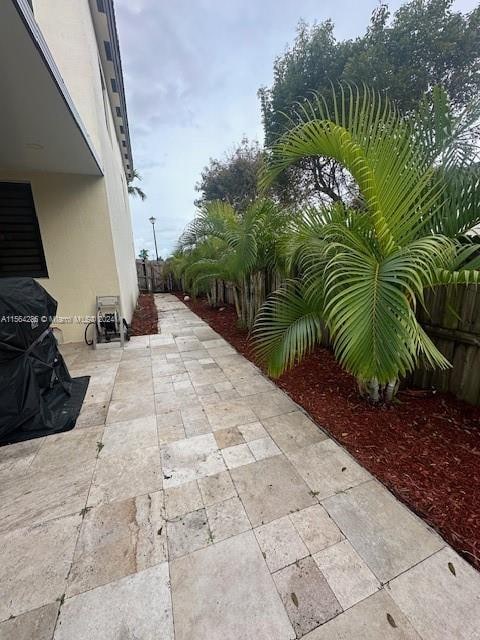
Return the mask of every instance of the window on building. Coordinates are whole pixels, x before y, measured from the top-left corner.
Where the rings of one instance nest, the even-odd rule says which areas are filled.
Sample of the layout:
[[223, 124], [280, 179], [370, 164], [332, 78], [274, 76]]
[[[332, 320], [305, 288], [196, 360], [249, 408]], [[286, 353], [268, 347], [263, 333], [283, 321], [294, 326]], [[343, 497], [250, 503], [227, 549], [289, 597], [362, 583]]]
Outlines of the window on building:
[[117, 83], [115, 78], [111, 78], [111, 84], [113, 93], [114, 92], [118, 92], [118, 90]]
[[13, 276], [48, 277], [48, 273], [43, 248], [32, 192], [30, 184], [20, 183], [0, 182], [0, 277]]
[[104, 45], [106, 58], [108, 61], [112, 61], [113, 60], [112, 55], [112, 49], [111, 45], [109, 41], [104, 41]]

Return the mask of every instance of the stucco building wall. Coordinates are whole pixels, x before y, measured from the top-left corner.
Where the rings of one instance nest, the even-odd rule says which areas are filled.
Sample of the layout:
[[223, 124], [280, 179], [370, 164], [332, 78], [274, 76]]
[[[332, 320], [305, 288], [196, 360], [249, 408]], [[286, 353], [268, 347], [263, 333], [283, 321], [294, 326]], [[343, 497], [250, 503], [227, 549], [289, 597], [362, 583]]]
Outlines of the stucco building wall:
[[[34, 14], [100, 160], [104, 177], [53, 173], [7, 172], [0, 173], [0, 180], [26, 181], [31, 183], [49, 276], [38, 280], [59, 302], [58, 315], [63, 316], [87, 316], [93, 314], [96, 295], [121, 295], [124, 316], [130, 321], [138, 293], [130, 210], [121, 152], [116, 136], [107, 92], [102, 85], [102, 74], [95, 35], [88, 0], [33, 0]], [[59, 325], [64, 341], [83, 340], [84, 325], [75, 323]]]

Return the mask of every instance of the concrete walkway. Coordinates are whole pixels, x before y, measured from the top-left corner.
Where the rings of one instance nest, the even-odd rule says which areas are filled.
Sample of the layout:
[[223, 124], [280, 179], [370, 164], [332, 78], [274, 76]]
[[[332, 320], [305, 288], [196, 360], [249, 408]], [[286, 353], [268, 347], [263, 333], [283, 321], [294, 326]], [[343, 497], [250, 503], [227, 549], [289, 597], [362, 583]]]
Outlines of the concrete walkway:
[[160, 335], [132, 339], [123, 353], [118, 350], [92, 351], [78, 344], [64, 349], [72, 375], [92, 375], [87, 398], [76, 428], [71, 432], [0, 449], [0, 640], [274, 640], [287, 640], [302, 636], [308, 640], [472, 640], [480, 637], [480, 575], [315, 425], [299, 407], [172, 295], [158, 295]]

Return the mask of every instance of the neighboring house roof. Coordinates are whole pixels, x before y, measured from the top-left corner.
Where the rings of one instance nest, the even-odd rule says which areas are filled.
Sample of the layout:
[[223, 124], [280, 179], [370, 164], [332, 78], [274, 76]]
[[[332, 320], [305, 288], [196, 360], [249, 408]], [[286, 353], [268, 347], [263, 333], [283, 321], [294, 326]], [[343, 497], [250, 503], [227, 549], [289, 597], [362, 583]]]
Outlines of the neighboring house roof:
[[28, 0], [1, 0], [0, 5], [0, 119], [0, 167], [13, 170], [22, 169], [78, 173], [93, 175], [102, 175], [102, 168], [94, 147], [42, 34], [33, 16]]
[[133, 169], [133, 162], [126, 105], [122, 67], [113, 0], [89, 0], [94, 24], [103, 72], [106, 80], [106, 85], [109, 96], [116, 132], [122, 155], [126, 176], [130, 179]]

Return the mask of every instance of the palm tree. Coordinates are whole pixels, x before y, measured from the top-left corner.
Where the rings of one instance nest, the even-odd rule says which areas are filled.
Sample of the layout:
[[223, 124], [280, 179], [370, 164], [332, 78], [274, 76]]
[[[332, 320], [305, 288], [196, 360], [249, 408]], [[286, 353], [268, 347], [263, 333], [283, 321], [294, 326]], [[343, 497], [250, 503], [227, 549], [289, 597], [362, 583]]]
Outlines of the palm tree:
[[304, 212], [291, 236], [287, 252], [293, 278], [270, 297], [259, 312], [254, 329], [257, 351], [267, 363], [271, 374], [278, 375], [306, 354], [319, 340], [324, 326], [329, 330], [335, 355], [342, 366], [357, 378], [360, 390], [374, 401], [391, 400], [398, 386], [399, 379], [415, 368], [420, 359], [427, 366], [445, 368], [450, 366], [416, 320], [416, 306], [423, 303], [424, 289], [442, 284], [478, 282], [480, 277], [474, 246], [461, 244], [455, 236], [468, 230], [480, 221], [480, 209], [473, 206], [479, 195], [478, 178], [469, 182], [470, 192], [453, 180], [447, 185], [446, 172], [434, 164], [422, 144], [423, 132], [402, 118], [388, 101], [367, 88], [360, 90], [349, 87], [333, 98], [331, 111], [321, 97], [300, 106], [299, 122], [272, 148], [263, 185], [268, 186], [276, 176], [293, 164], [307, 157], [320, 156], [335, 160], [350, 172], [358, 187], [361, 206], [354, 209], [341, 205]]
[[216, 280], [222, 280], [231, 288], [240, 325], [249, 328], [253, 325], [254, 317], [265, 296], [265, 278], [280, 265], [279, 243], [288, 226], [290, 219], [289, 214], [268, 200], [257, 200], [250, 204], [241, 215], [228, 203], [221, 201], [208, 202], [201, 208], [193, 222], [189, 225], [180, 239], [180, 248], [190, 252], [190, 262], [183, 273], [195, 292], [201, 283], [214, 284]]
[[134, 169], [132, 172], [131, 176], [128, 180], [128, 194], [137, 197], [138, 195], [143, 202], [147, 196], [143, 190], [139, 186], [131, 184], [134, 180], [142, 181], [142, 178], [138, 171]]
[[143, 260], [143, 261], [148, 260], [148, 250], [144, 249], [141, 249], [139, 253], [139, 258]]

